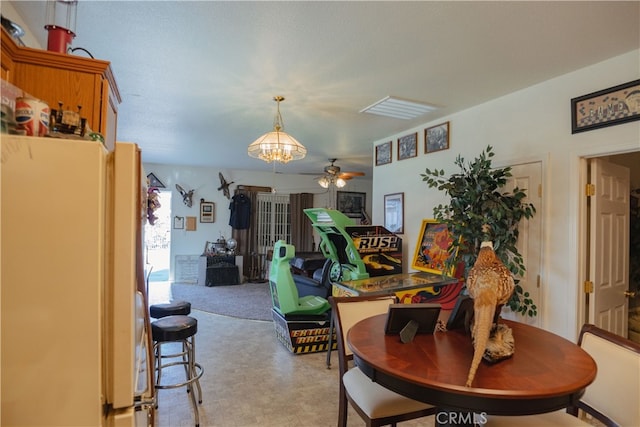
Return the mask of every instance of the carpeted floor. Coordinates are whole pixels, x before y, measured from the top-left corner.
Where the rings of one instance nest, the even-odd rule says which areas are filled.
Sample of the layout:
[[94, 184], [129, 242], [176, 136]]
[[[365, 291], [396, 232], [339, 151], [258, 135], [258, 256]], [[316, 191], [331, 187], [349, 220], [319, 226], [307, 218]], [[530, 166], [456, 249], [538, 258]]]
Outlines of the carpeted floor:
[[240, 285], [207, 287], [202, 285], [192, 284], [171, 284], [171, 300], [188, 300], [194, 309], [216, 314], [246, 319], [272, 321], [272, 302], [268, 282], [262, 283], [245, 283]]

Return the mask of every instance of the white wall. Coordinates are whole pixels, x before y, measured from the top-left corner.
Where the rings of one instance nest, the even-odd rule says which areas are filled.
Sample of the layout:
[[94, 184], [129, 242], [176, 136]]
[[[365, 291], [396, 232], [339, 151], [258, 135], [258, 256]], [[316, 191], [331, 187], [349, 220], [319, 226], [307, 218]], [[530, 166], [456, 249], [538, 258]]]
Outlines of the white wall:
[[[1, 3], [1, 12], [4, 17], [19, 25], [25, 32], [25, 35], [21, 39], [25, 46], [32, 48], [41, 49], [47, 48], [42, 46], [39, 42], [33, 35], [29, 28], [27, 27], [22, 18], [15, 9], [12, 3], [13, 2], [3, 1]], [[43, 14], [45, 13], [43, 8]], [[43, 28], [42, 31], [46, 31]]]
[[[578, 304], [580, 273], [579, 246], [580, 186], [583, 170], [580, 158], [618, 152], [640, 150], [640, 121], [613, 126], [571, 135], [570, 99], [576, 97], [638, 79], [640, 75], [640, 51], [636, 50], [491, 101], [467, 110], [376, 141], [372, 146], [393, 139], [395, 149], [397, 137], [416, 130], [419, 135], [419, 157], [398, 161], [395, 157], [391, 164], [374, 167], [373, 186], [373, 222], [378, 225], [383, 219], [383, 197], [387, 193], [405, 192], [405, 217], [404, 252], [412, 258], [422, 218], [432, 218], [434, 205], [447, 202], [444, 194], [435, 189], [429, 189], [419, 176], [426, 168], [437, 169], [444, 168], [447, 175], [457, 171], [453, 163], [457, 155], [461, 154], [467, 161], [472, 160], [488, 145], [493, 145], [495, 154], [494, 167], [538, 161], [543, 163], [543, 208], [538, 210], [537, 215], [541, 215], [544, 229], [542, 278], [541, 289], [542, 301], [537, 301], [541, 325], [545, 328], [573, 340], [580, 326]], [[424, 128], [450, 120], [450, 149], [424, 155]]]
[[[170, 280], [174, 280], [175, 270], [175, 255], [201, 255], [207, 241], [214, 241], [222, 236], [226, 239], [231, 237], [231, 228], [228, 224], [230, 215], [229, 207], [230, 201], [217, 189], [220, 185], [218, 174], [220, 171], [228, 182], [235, 182], [230, 187], [231, 196], [237, 185], [250, 185], [274, 187], [279, 194], [314, 193], [314, 207], [335, 207], [335, 192], [321, 188], [316, 182], [314, 175], [298, 175], [242, 170], [221, 170], [213, 168], [144, 163], [145, 174], [153, 173], [165, 185], [166, 189], [173, 192], [171, 211], [173, 216], [196, 216], [197, 231], [176, 230], [172, 229], [171, 238], [171, 255]], [[355, 178], [349, 181], [340, 191], [366, 192], [367, 212], [371, 213], [372, 187], [372, 179]], [[199, 204], [201, 198], [215, 203], [215, 223], [199, 223]], [[192, 208], [183, 205], [181, 196], [175, 188], [177, 183], [187, 191], [195, 189]]]

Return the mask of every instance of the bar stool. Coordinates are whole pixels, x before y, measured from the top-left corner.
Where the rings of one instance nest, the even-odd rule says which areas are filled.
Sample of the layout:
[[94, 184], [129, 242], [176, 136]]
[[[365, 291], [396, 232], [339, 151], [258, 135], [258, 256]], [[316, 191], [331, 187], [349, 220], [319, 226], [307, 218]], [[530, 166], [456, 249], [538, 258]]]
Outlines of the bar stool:
[[[170, 315], [159, 319], [151, 323], [154, 346], [154, 352], [156, 363], [156, 389], [168, 389], [185, 387], [190, 395], [194, 412], [195, 426], [199, 427], [199, 413], [197, 405], [202, 403], [202, 393], [199, 381], [204, 372], [202, 366], [195, 361], [195, 335], [197, 331], [197, 319], [184, 315]], [[174, 366], [184, 366], [186, 381], [166, 384], [162, 384], [162, 370]], [[182, 351], [175, 353], [162, 355], [162, 345], [170, 343], [179, 343], [182, 347]], [[177, 361], [163, 363], [163, 359], [181, 358]], [[198, 395], [196, 404], [196, 390]], [[195, 391], [193, 385], [195, 383]]]
[[150, 317], [157, 319], [169, 316], [176, 315], [189, 315], [191, 311], [191, 303], [186, 301], [173, 301], [175, 302], [166, 303], [154, 304], [149, 307]]

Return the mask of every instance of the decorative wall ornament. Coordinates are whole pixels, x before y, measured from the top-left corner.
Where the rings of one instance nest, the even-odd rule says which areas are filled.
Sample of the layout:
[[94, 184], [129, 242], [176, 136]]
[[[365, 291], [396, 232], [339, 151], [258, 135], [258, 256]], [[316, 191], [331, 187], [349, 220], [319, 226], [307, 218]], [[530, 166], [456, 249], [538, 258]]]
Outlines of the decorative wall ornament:
[[187, 216], [186, 219], [186, 228], [185, 226], [186, 231], [196, 231], [197, 228], [196, 223], [196, 217], [194, 216]]
[[193, 195], [195, 190], [194, 189], [187, 191], [183, 189], [180, 185], [176, 184], [176, 188], [179, 192], [183, 198], [183, 203], [188, 207], [192, 207], [192, 201]]
[[429, 153], [437, 151], [444, 150], [449, 148], [449, 142], [450, 128], [448, 120], [447, 122], [425, 129], [425, 153]]
[[159, 219], [153, 213], [161, 206], [158, 195], [159, 190], [154, 187], [149, 187], [147, 191], [147, 218], [150, 225], [154, 225], [156, 220]]
[[215, 204], [212, 202], [206, 202], [203, 198], [200, 201], [200, 223], [215, 223]]
[[218, 191], [223, 191], [224, 196], [228, 199], [230, 199], [230, 195], [229, 186], [234, 183], [234, 181], [228, 182], [227, 181], [222, 174], [223, 173], [219, 173], [220, 185], [218, 188]]
[[388, 194], [384, 196], [384, 227], [392, 233], [404, 234], [404, 192], [400, 193]]
[[631, 121], [640, 120], [640, 80], [635, 80], [630, 82], [599, 91], [575, 98], [571, 99], [571, 120], [572, 134], [585, 131], [619, 124]]
[[362, 212], [366, 207], [366, 193], [362, 192], [357, 192], [337, 191], [337, 196], [336, 205], [338, 210], [348, 216], [359, 218], [362, 216]]
[[150, 187], [161, 188], [166, 188], [164, 184], [156, 177], [154, 173], [148, 173], [147, 177], [149, 184]]
[[392, 162], [392, 149], [391, 151], [392, 144], [392, 140], [384, 143], [376, 145], [375, 148], [375, 165], [378, 166], [390, 163]]
[[418, 156], [417, 155], [417, 132], [398, 138], [398, 148], [397, 146], [398, 154], [398, 160], [402, 160]]

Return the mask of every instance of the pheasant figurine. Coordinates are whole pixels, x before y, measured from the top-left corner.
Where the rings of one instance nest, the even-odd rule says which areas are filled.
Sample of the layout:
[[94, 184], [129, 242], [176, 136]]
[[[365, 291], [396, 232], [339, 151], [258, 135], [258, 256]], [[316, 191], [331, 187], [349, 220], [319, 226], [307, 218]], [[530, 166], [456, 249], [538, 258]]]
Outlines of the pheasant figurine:
[[484, 241], [481, 246], [476, 262], [470, 271], [467, 280], [467, 287], [469, 294], [474, 299], [474, 322], [472, 330], [472, 334], [474, 345], [474, 353], [466, 384], [470, 388], [488, 344], [493, 325], [496, 308], [504, 304], [510, 299], [515, 287], [514, 280], [509, 270], [495, 254], [492, 242]]

